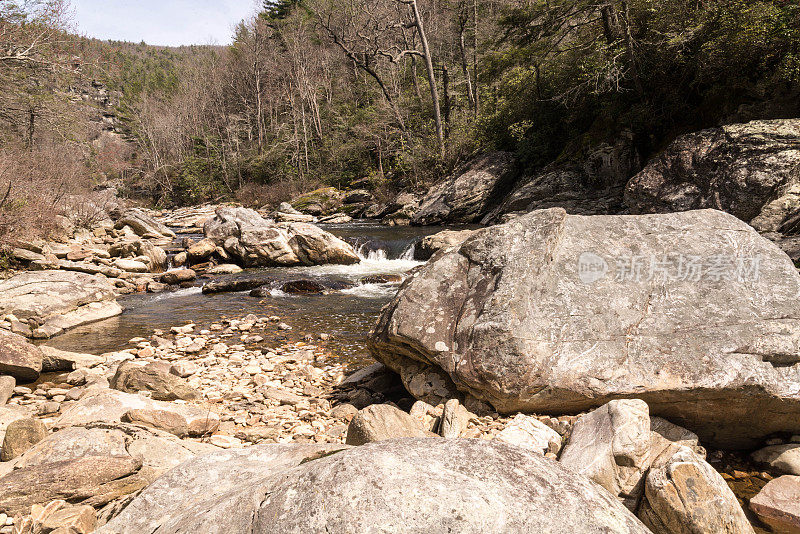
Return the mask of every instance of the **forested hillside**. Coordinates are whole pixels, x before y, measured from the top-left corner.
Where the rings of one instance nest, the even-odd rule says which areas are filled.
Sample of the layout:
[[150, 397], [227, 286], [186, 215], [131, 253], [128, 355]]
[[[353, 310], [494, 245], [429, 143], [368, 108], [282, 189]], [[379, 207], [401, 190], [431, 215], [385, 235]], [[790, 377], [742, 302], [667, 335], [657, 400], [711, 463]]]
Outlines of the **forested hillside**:
[[[469, 157], [494, 147], [515, 152], [525, 173], [559, 160], [578, 159], [599, 142], [612, 142], [625, 131], [643, 160], [681, 133], [723, 123], [798, 115], [800, 78], [800, 6], [794, 0], [432, 0], [267, 0], [260, 15], [237, 26], [232, 46], [170, 48], [92, 40], [71, 36], [65, 0], [2, 1], [0, 42], [3, 91], [2, 119], [4, 216], [33, 202], [28, 189], [14, 186], [8, 177], [24, 174], [58, 196], [45, 201], [58, 206], [73, 188], [89, 189], [110, 178], [126, 178], [119, 190], [158, 205], [190, 204], [215, 199], [236, 199], [252, 206], [278, 202], [319, 185], [345, 186], [366, 178], [381, 195], [429, 184]], [[97, 88], [101, 88], [106, 124], [97, 118]], [[124, 135], [98, 144], [101, 129]]]

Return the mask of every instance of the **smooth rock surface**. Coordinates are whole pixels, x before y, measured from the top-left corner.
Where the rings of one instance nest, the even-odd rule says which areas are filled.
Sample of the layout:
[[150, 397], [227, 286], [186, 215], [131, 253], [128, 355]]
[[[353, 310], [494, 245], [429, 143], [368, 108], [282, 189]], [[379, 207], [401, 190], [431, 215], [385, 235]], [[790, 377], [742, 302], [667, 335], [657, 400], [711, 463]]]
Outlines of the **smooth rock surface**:
[[120, 364], [115, 374], [110, 381], [111, 388], [130, 393], [136, 393], [140, 391], [149, 391], [153, 399], [162, 401], [183, 400], [194, 400], [200, 398], [200, 394], [193, 388], [188, 385], [184, 379], [170, 373], [168, 368], [154, 364], [143, 365], [130, 361]]
[[792, 443], [788, 444], [769, 446], [758, 450], [751, 454], [751, 458], [757, 463], [766, 465], [784, 474], [800, 476], [800, 443]]
[[[636, 518], [606, 492], [583, 477], [571, 473], [556, 462], [526, 450], [494, 442], [467, 439], [447, 440], [441, 438], [392, 440], [346, 450], [276, 472], [269, 471], [232, 487], [224, 483], [218, 492], [211, 487], [203, 499], [189, 498], [186, 504], [171, 501], [167, 513], [150, 497], [153, 486], [132, 502], [129, 509], [99, 532], [120, 534], [139, 531], [128, 528], [128, 521], [137, 521], [135, 528], [146, 524], [146, 531], [154, 534], [212, 532], [233, 534], [259, 532], [305, 533], [398, 532], [438, 534], [452, 532], [488, 532], [501, 533], [544, 532], [551, 534], [594, 534], [604, 532], [619, 534], [646, 534], [650, 533]], [[191, 483], [194, 475], [176, 472]]]
[[652, 413], [696, 432], [704, 444], [733, 448], [755, 447], [761, 438], [774, 432], [800, 432], [800, 389], [800, 276], [785, 253], [732, 215], [712, 210], [644, 216], [572, 216], [559, 209], [537, 211], [475, 234], [453, 250], [439, 256], [413, 273], [384, 311], [369, 341], [373, 357], [400, 374], [408, 390], [419, 399], [437, 405], [425, 387], [415, 383], [416, 376], [436, 374], [450, 399], [461, 391], [492, 404], [499, 412], [575, 413], [604, 404], [613, 398], [634, 397], [646, 400]]
[[509, 423], [496, 437], [497, 440], [508, 444], [530, 449], [538, 453], [543, 455], [548, 452], [556, 453], [561, 449], [562, 439], [558, 433], [535, 418], [524, 414], [518, 414]]
[[306, 461], [347, 448], [341, 445], [269, 444], [242, 449], [222, 450], [190, 459], [163, 475], [146, 489], [117, 517], [101, 529], [99, 533], [135, 534], [154, 531], [174, 518], [183, 514], [185, 508], [202, 503], [214, 495], [220, 495], [249, 484], [255, 477], [264, 477], [296, 466]]
[[2, 444], [2, 451], [0, 451], [0, 461], [7, 462], [15, 459], [20, 456], [32, 447], [43, 440], [47, 435], [47, 427], [38, 419], [29, 418], [17, 420], [8, 425]]

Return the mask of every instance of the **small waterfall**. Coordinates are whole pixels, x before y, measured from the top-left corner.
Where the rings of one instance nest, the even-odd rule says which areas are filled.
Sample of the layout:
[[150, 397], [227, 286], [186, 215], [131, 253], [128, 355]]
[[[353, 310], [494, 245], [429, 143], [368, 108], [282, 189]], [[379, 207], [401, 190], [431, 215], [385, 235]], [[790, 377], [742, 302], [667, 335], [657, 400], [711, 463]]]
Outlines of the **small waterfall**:
[[356, 249], [357, 254], [361, 259], [363, 261], [376, 262], [388, 260], [388, 254], [386, 250], [381, 248], [375, 249], [370, 242], [363, 244]]
[[416, 243], [413, 243], [407, 247], [400, 256], [399, 260], [409, 261], [413, 261], [415, 255]]

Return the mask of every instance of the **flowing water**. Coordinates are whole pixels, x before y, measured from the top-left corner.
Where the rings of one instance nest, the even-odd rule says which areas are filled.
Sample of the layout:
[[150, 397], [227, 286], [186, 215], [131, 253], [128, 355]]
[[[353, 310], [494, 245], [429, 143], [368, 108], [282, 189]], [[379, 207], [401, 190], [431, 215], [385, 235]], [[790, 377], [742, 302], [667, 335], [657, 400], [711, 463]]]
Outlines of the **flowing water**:
[[206, 325], [225, 317], [236, 317], [252, 313], [262, 316], [275, 315], [294, 328], [290, 331], [274, 331], [277, 340], [300, 340], [307, 334], [329, 333], [330, 338], [324, 345], [334, 353], [356, 364], [367, 357], [365, 346], [366, 336], [376, 321], [382, 307], [396, 294], [398, 284], [361, 284], [360, 280], [365, 276], [381, 274], [402, 274], [422, 263], [413, 259], [413, 246], [423, 236], [442, 231], [443, 227], [391, 227], [358, 221], [345, 225], [320, 226], [354, 245], [362, 259], [358, 265], [327, 265], [311, 267], [249, 269], [236, 277], [256, 273], [265, 274], [275, 279], [288, 281], [302, 279], [357, 284], [352, 288], [321, 295], [290, 295], [277, 290], [265, 297], [257, 298], [245, 293], [229, 293], [203, 295], [198, 287], [156, 294], [137, 294], [119, 298], [125, 312], [120, 316], [77, 328], [48, 342], [52, 346], [66, 350], [98, 354], [125, 348], [132, 337], [149, 337], [154, 329], [164, 329], [192, 322], [199, 325]]

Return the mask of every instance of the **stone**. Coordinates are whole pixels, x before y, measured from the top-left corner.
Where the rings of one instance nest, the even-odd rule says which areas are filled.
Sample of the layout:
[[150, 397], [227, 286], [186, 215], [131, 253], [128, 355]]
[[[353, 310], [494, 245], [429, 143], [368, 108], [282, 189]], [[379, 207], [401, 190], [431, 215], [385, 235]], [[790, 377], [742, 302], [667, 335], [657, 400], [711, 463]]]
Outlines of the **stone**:
[[[115, 519], [99, 530], [99, 534], [146, 532], [165, 534], [204, 532], [297, 532], [320, 533], [333, 529], [338, 532], [471, 532], [577, 534], [612, 532], [616, 534], [645, 534], [649, 532], [633, 515], [600, 488], [556, 462], [526, 450], [495, 442], [465, 439], [451, 440], [438, 438], [393, 440], [316, 456], [279, 470], [262, 464], [243, 476], [228, 475], [235, 471], [228, 462], [205, 463], [190, 470], [186, 463], [146, 490]], [[281, 445], [266, 445], [253, 447], [260, 450]], [[197, 479], [209, 481], [196, 485]]]
[[276, 401], [280, 404], [290, 405], [293, 406], [298, 404], [304, 400], [301, 396], [295, 394], [283, 388], [271, 386], [263, 386], [257, 390], [267, 399]]
[[0, 444], [2, 444], [7, 428], [13, 422], [18, 420], [32, 417], [34, 414], [30, 407], [15, 405], [8, 405], [4, 406], [0, 405]]
[[224, 248], [231, 256], [239, 259], [241, 264], [247, 267], [264, 266], [316, 265], [329, 263], [342, 264], [356, 264], [361, 260], [350, 245], [313, 225], [305, 223], [285, 223], [275, 224], [267, 222], [257, 212], [244, 208], [220, 208], [213, 219], [208, 220], [204, 227], [205, 236]]
[[5, 405], [12, 396], [14, 392], [16, 385], [16, 381], [13, 376], [0, 376], [0, 406]]
[[88, 505], [80, 506], [69, 506], [69, 505], [48, 515], [42, 522], [42, 527], [45, 532], [55, 532], [62, 529], [66, 532], [70, 532], [74, 534], [88, 534], [95, 531], [97, 524], [97, 516], [94, 508]]
[[147, 426], [168, 432], [179, 437], [184, 437], [188, 436], [188, 424], [185, 418], [177, 413], [160, 410], [155, 410], [135, 409], [127, 412], [122, 416], [121, 421]]
[[118, 259], [114, 261], [114, 266], [123, 271], [131, 273], [145, 273], [149, 272], [150, 268], [147, 264], [140, 261], [135, 260], [131, 259]]
[[457, 399], [450, 399], [444, 405], [441, 421], [439, 427], [439, 435], [445, 438], [457, 438], [462, 436], [466, 431], [469, 420], [474, 416], [467, 411], [460, 403]]
[[350, 445], [361, 445], [372, 442], [397, 438], [428, 437], [436, 435], [423, 429], [418, 421], [407, 413], [389, 404], [373, 404], [360, 411], [350, 422], [347, 432], [346, 443]]
[[338, 213], [332, 215], [320, 218], [318, 222], [321, 224], [344, 224], [352, 222], [353, 218], [346, 214], [342, 213]]
[[125, 211], [120, 219], [115, 222], [115, 229], [121, 229], [128, 225], [138, 235], [144, 237], [176, 237], [175, 233], [167, 227], [157, 221], [144, 210], [138, 208], [134, 208]]
[[180, 399], [185, 400], [192, 400], [200, 398], [200, 394], [182, 379], [170, 373], [168, 366], [166, 369], [161, 366], [154, 364], [141, 365], [135, 362], [129, 361], [121, 363], [110, 382], [111, 388], [130, 393], [135, 393], [141, 391], [152, 391], [152, 398], [156, 400], [169, 401]]
[[91, 456], [123, 457], [128, 456], [127, 447], [128, 436], [122, 431], [117, 429], [101, 428], [69, 427], [51, 434], [26, 451], [18, 460], [16, 464], [16, 468], [26, 468], [50, 463], [68, 461]]
[[733, 493], [719, 473], [688, 447], [680, 447], [676, 453], [665, 462], [652, 466], [646, 478], [644, 497], [637, 514], [644, 524], [653, 531], [674, 534], [716, 533], [723, 534], [755, 534], [753, 529]]
[[60, 429], [72, 426], [85, 426], [91, 424], [109, 423], [113, 424], [120, 423], [124, 414], [131, 410], [138, 409], [166, 411], [176, 413], [184, 417], [189, 425], [190, 435], [202, 435], [209, 429], [219, 425], [219, 416], [214, 412], [204, 407], [149, 399], [137, 394], [131, 394], [111, 389], [89, 389], [80, 400], [67, 408], [52, 424], [53, 428]]
[[345, 403], [336, 406], [331, 409], [330, 414], [332, 418], [343, 420], [349, 423], [358, 413], [359, 411], [356, 407], [349, 403]]
[[263, 286], [270, 285], [276, 280], [273, 276], [255, 274], [238, 277], [229, 277], [213, 280], [203, 285], [202, 290], [203, 294], [211, 294], [227, 292], [238, 292], [255, 290]]
[[39, 348], [26, 341], [22, 336], [0, 329], [0, 374], [7, 374], [23, 382], [31, 382], [37, 379], [42, 369], [43, 354]]
[[[774, 244], [731, 215], [713, 210], [638, 216], [571, 216], [559, 208], [534, 212], [501, 225], [478, 231], [461, 245], [432, 259], [413, 273], [385, 309], [368, 342], [372, 357], [399, 373], [409, 392], [419, 399], [437, 405], [432, 385], [435, 380], [450, 399], [464, 393], [489, 403], [501, 413], [565, 414], [586, 411], [615, 398], [635, 397], [646, 401], [652, 413], [697, 433], [705, 444], [725, 448], [754, 448], [770, 433], [799, 431], [800, 331], [800, 277], [790, 259]], [[650, 277], [647, 264], [640, 273], [626, 268], [626, 257], [659, 258], [665, 264]], [[694, 256], [707, 268], [683, 279], [678, 272], [680, 259]]]
[[800, 534], [800, 476], [784, 475], [768, 482], [754, 498], [750, 499], [749, 507], [762, 522], [768, 525], [777, 534]]
[[558, 433], [534, 417], [523, 414], [517, 414], [503, 430], [496, 435], [495, 439], [502, 442], [532, 450], [543, 455], [549, 452], [556, 454], [561, 450], [562, 438]]
[[141, 481], [125, 480], [141, 468], [141, 462], [130, 457], [116, 457], [92, 456], [69, 461], [56, 462], [15, 470], [0, 479], [0, 513], [11, 515], [25, 515], [30, 509], [31, 505], [61, 499], [76, 503], [103, 505], [120, 496], [135, 492], [144, 487]]
[[424, 237], [420, 242], [415, 245], [414, 252], [414, 259], [420, 261], [427, 261], [438, 251], [461, 244], [464, 241], [471, 236], [474, 232], [473, 230], [462, 230], [458, 231], [452, 230], [444, 230], [444, 231]]
[[213, 275], [236, 274], [240, 273], [244, 270], [237, 265], [233, 264], [221, 264], [213, 267], [207, 270], [207, 273]]
[[[27, 323], [19, 332], [28, 337], [47, 338], [57, 335], [70, 328], [121, 314], [123, 308], [115, 301], [116, 294], [113, 287], [105, 278], [82, 273], [50, 270], [51, 271], [25, 272], [0, 282], [0, 316], [10, 314]], [[31, 327], [32, 321], [37, 326]]]
[[161, 275], [161, 282], [170, 285], [178, 285], [182, 283], [194, 281], [197, 276], [195, 271], [191, 269], [178, 269], [169, 271]]
[[204, 262], [215, 253], [217, 246], [213, 240], [206, 238], [197, 242], [187, 249], [187, 260], [192, 264]]
[[751, 456], [754, 462], [767, 465], [775, 470], [785, 474], [800, 476], [800, 444], [796, 443], [768, 446], [752, 453]]
[[333, 187], [326, 187], [317, 189], [304, 194], [297, 197], [291, 201], [291, 205], [297, 210], [313, 215], [322, 215], [336, 212], [342, 205], [342, 200], [345, 194]]
[[503, 179], [507, 178], [514, 165], [514, 156], [507, 152], [490, 152], [469, 162], [457, 170], [452, 175], [430, 189], [412, 218], [412, 224], [429, 225], [447, 223], [467, 223], [478, 222], [489, 209], [494, 193], [503, 187]]
[[97, 533], [132, 534], [156, 531], [162, 525], [170, 523], [173, 519], [183, 514], [185, 508], [201, 503], [214, 495], [221, 495], [249, 484], [254, 478], [284, 471], [329, 453], [347, 448], [341, 445], [267, 444], [241, 449], [221, 450], [192, 458], [166, 473], [148, 487], [122, 511], [120, 515], [100, 529]]
[[720, 209], [730, 213], [763, 232], [778, 231], [787, 220], [800, 206], [800, 119], [753, 121], [748, 123], [726, 125], [680, 136], [628, 183], [625, 193], [625, 201], [634, 213], [646, 213], [711, 208]]
[[47, 428], [40, 420], [29, 418], [17, 420], [8, 425], [2, 445], [2, 451], [0, 451], [0, 461], [7, 462], [15, 459], [44, 439], [47, 435]]
[[62, 350], [52, 347], [41, 345], [39, 348], [43, 355], [42, 372], [61, 372], [92, 368], [105, 363], [105, 358], [91, 354], [77, 353]]
[[573, 427], [571, 435], [562, 452], [559, 461], [566, 466], [586, 476], [620, 498], [630, 509], [634, 510], [642, 489], [642, 480], [649, 465], [651, 441], [649, 409], [645, 402], [635, 399], [613, 401], [579, 418]]

